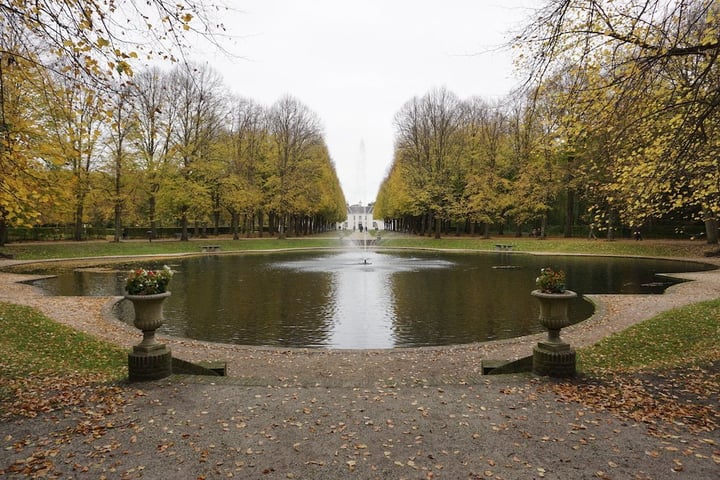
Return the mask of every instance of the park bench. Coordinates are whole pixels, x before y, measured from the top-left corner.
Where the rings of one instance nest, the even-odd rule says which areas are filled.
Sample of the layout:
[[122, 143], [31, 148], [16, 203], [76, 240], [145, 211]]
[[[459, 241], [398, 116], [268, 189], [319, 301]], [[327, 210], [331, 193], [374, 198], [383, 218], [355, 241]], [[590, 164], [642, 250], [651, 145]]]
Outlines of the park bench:
[[495, 247], [496, 250], [508, 251], [513, 249], [514, 246], [511, 244], [496, 244]]
[[203, 252], [216, 252], [220, 251], [221, 247], [220, 245], [202, 245], [201, 248]]

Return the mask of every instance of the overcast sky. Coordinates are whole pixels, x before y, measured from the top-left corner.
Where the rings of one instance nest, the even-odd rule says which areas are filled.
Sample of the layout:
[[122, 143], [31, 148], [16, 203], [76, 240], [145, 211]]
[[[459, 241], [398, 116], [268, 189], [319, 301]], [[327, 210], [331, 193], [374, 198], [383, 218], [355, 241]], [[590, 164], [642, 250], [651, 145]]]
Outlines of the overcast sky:
[[374, 201], [379, 186], [392, 162], [395, 131], [393, 118], [406, 102], [437, 87], [445, 87], [463, 99], [477, 96], [490, 100], [505, 96], [519, 83], [512, 69], [512, 53], [507, 49], [498, 50], [526, 20], [537, 0], [353, 0], [244, 0], [227, 2], [238, 10], [223, 16], [223, 22], [234, 39], [224, 44], [237, 58], [233, 59], [203, 51], [202, 58], [221, 74], [230, 91], [268, 106], [288, 93], [317, 114], [323, 125], [325, 138], [348, 203], [366, 203]]

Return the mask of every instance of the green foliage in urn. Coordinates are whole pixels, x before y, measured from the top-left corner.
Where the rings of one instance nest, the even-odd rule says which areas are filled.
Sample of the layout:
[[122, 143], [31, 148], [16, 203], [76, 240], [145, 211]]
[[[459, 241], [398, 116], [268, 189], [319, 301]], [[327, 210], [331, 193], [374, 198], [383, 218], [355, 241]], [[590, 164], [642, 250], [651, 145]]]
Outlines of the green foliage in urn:
[[549, 267], [545, 267], [540, 270], [540, 274], [536, 279], [536, 286], [544, 293], [563, 293], [565, 290], [565, 273], [561, 270], [556, 271]]
[[174, 273], [166, 264], [161, 270], [147, 270], [143, 268], [134, 269], [130, 271], [126, 279], [125, 289], [129, 295], [151, 295], [163, 293], [167, 292], [167, 287]]

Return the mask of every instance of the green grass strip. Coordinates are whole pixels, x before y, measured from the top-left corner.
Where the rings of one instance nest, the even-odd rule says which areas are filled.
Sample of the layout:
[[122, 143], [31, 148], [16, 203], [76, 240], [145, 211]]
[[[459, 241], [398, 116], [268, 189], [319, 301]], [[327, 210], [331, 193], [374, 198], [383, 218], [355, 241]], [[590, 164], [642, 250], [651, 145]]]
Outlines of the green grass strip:
[[95, 338], [49, 319], [37, 310], [30, 307], [1, 302], [0, 307], [0, 344], [3, 354], [0, 364], [0, 376], [4, 379], [14, 379], [32, 376], [59, 375], [82, 373], [98, 374], [111, 380], [120, 378], [127, 375], [127, 352], [119, 347]]
[[[222, 252], [248, 252], [264, 250], [275, 250], [313, 248], [350, 248], [349, 243], [340, 241], [340, 234], [336, 232], [327, 234], [290, 238], [282, 240], [270, 237], [233, 240], [227, 237], [219, 238], [195, 239], [188, 242], [174, 240], [152, 241], [125, 241], [117, 243], [105, 241], [16, 243], [7, 244], [0, 250], [18, 260], [71, 259], [82, 257], [102, 257], [111, 256], [200, 254], [202, 245], [219, 245]], [[702, 257], [711, 247], [702, 242], [662, 240], [641, 242], [626, 240], [610, 241], [575, 238], [549, 238], [542, 240], [526, 238], [500, 237], [487, 239], [476, 237], [458, 237], [448, 236], [441, 239], [402, 235], [384, 231], [379, 247], [404, 248], [493, 251], [496, 244], [511, 244], [515, 252], [572, 253], [585, 254], [651, 256], [656, 257]]]
[[610, 336], [592, 346], [578, 351], [580, 369], [586, 373], [625, 372], [654, 369], [658, 370], [719, 360], [720, 356], [720, 298], [675, 309], [665, 312], [616, 334]]
[[338, 238], [318, 237], [280, 240], [271, 238], [263, 239], [238, 240], [222, 239], [207, 239], [188, 242], [174, 241], [160, 241], [148, 242], [136, 241], [115, 243], [99, 241], [91, 242], [80, 242], [9, 244], [2, 248], [3, 253], [12, 255], [17, 260], [66, 259], [85, 257], [123, 256], [132, 255], [169, 255], [193, 253], [200, 254], [202, 245], [219, 245], [224, 252], [240, 252], [264, 250], [294, 249], [301, 248], [325, 248], [338, 247], [342, 245]]
[[485, 239], [474, 237], [446, 237], [438, 240], [426, 237], [416, 237], [394, 238], [390, 236], [381, 242], [381, 246], [409, 248], [423, 248], [481, 250], [489, 251], [495, 250], [497, 244], [507, 244], [513, 246], [513, 251], [519, 252], [587, 254], [602, 255], [622, 255], [664, 257], [702, 257], [705, 251], [710, 249], [709, 245], [699, 242], [647, 241], [642, 242], [623, 240], [614, 241], [596, 240], [590, 240], [578, 238], [548, 238], [543, 240], [511, 237]]

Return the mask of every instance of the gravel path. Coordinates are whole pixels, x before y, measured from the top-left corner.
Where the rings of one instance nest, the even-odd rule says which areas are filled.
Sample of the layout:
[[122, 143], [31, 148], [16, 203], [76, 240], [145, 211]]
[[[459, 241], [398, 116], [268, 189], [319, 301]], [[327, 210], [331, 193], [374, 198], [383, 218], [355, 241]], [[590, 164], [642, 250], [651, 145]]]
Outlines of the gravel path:
[[[652, 436], [646, 425], [563, 401], [542, 386], [554, 381], [525, 375], [483, 377], [481, 359], [514, 359], [529, 355], [539, 335], [510, 340], [451, 347], [366, 351], [329, 351], [246, 347], [161, 337], [177, 357], [187, 360], [228, 362], [228, 378], [176, 376], [162, 381], [124, 386], [120, 394], [126, 405], [103, 415], [102, 435], [83, 432], [77, 427], [88, 422], [88, 411], [77, 409], [32, 419], [8, 419], [1, 424], [0, 472], [12, 478], [32, 477], [32, 468], [18, 473], [20, 466], [49, 461], [57, 478], [211, 478], [437, 478], [460, 479], [499, 478], [514, 479], [555, 478], [669, 478], [716, 479], [720, 474], [720, 437], [717, 431], [697, 435], [679, 426], [668, 425], [673, 434]], [[589, 298], [598, 306], [595, 316], [563, 331], [563, 338], [576, 347], [587, 345], [670, 308], [719, 297], [720, 274], [719, 270], [676, 275], [694, 281], [675, 285], [662, 295], [595, 295]], [[112, 306], [119, 298], [48, 297], [26, 283], [34, 276], [0, 273], [0, 301], [29, 305], [60, 322], [128, 348], [139, 342], [140, 333], [111, 316]]]

